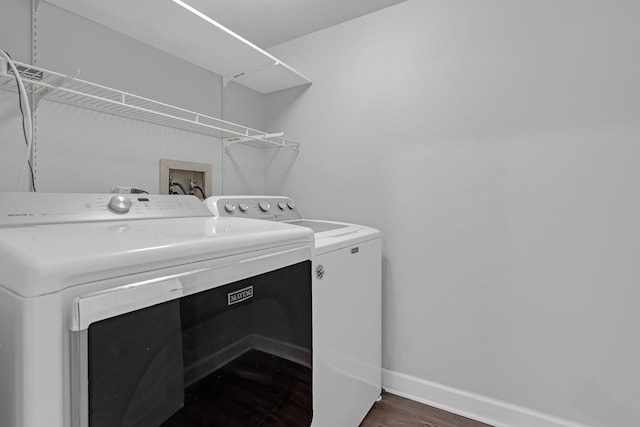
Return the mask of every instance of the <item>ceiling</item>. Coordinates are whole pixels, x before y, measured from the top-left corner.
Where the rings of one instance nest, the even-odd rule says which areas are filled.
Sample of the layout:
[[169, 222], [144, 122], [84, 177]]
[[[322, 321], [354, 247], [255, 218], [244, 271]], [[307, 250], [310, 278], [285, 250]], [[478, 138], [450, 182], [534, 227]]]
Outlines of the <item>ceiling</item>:
[[406, 0], [183, 0], [188, 4], [259, 47], [265, 49], [299, 37], [379, 10]]

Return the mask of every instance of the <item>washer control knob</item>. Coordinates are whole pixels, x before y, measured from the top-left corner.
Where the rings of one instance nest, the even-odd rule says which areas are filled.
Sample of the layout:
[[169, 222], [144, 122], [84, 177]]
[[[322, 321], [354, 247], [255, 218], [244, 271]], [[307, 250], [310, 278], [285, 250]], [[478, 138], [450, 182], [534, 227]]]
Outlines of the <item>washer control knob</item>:
[[108, 208], [112, 211], [119, 214], [124, 214], [129, 212], [132, 205], [131, 200], [124, 196], [115, 196], [110, 199], [108, 204]]
[[240, 211], [245, 212], [247, 212], [249, 208], [248, 204], [244, 203], [240, 203], [239, 206]]
[[261, 201], [260, 203], [259, 201], [259, 206], [260, 210], [264, 212], [268, 212], [270, 208], [270, 207], [269, 203], [265, 201]]
[[235, 205], [231, 203], [226, 203], [224, 207], [226, 212], [231, 213], [232, 213], [236, 210], [236, 206]]
[[285, 210], [286, 208], [286, 203], [284, 202], [280, 202], [279, 201], [278, 206], [280, 210]]
[[295, 203], [291, 201], [290, 200], [287, 204], [287, 207], [288, 205], [289, 209], [294, 210], [296, 206], [295, 207]]

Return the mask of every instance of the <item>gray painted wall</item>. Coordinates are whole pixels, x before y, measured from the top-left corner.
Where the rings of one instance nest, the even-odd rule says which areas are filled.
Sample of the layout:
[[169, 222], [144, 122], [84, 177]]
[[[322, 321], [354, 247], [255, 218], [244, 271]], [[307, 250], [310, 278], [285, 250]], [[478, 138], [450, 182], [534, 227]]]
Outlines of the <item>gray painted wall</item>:
[[[223, 194], [265, 194], [265, 159], [263, 150], [250, 146], [236, 143], [226, 147], [223, 159]], [[232, 83], [224, 90], [223, 103], [223, 115], [225, 120], [235, 123], [240, 123], [248, 127], [260, 130], [264, 129], [264, 95], [259, 95], [254, 91], [238, 84]]]
[[[25, 173], [20, 185], [19, 180], [22, 170], [22, 166], [25, 156], [26, 145], [22, 133], [21, 117], [16, 95], [0, 90], [0, 189], [13, 191], [27, 189], [27, 177]], [[23, 0], [4, 0], [0, 10], [0, 48], [6, 51], [16, 60], [24, 62], [29, 62], [31, 58], [31, 3]]]
[[[36, 166], [38, 190], [49, 192], [108, 192], [112, 186], [136, 186], [154, 193], [159, 192], [159, 160], [164, 158], [213, 164], [211, 187], [216, 195], [225, 191], [233, 193], [263, 192], [264, 158], [259, 149], [233, 149], [234, 160], [230, 163], [219, 139], [63, 105], [45, 100], [38, 107], [37, 122]], [[221, 77], [42, 1], [38, 10], [37, 65], [58, 72], [202, 113], [259, 128], [263, 125], [263, 95], [232, 83], [223, 92]], [[0, 90], [0, 131], [3, 154], [0, 164], [0, 190], [9, 191], [15, 190], [20, 159], [24, 152], [16, 95]], [[13, 42], [7, 48], [18, 50], [15, 59], [30, 63], [30, 1], [7, 0], [2, 6], [0, 17], [0, 48], [11, 32], [11, 40], [26, 40], [26, 44]], [[21, 189], [26, 188], [24, 179]]]
[[31, 62], [31, 2], [24, 0], [3, 0], [0, 17], [0, 38], [1, 48], [9, 53], [15, 60], [23, 62]]
[[275, 47], [271, 52], [313, 80], [311, 88], [268, 95], [265, 122], [275, 129], [282, 128], [304, 144], [292, 167], [276, 168], [277, 158], [267, 162], [267, 193], [291, 195], [307, 216], [351, 221], [379, 227], [384, 233], [383, 364], [388, 369], [488, 396], [590, 425], [603, 427], [635, 425], [640, 416], [637, 398], [640, 392], [640, 344], [636, 336], [640, 319], [639, 302], [640, 172], [636, 162], [640, 155], [640, 58], [637, 54], [640, 37], [640, 5], [633, 1], [412, 0], [385, 10]]

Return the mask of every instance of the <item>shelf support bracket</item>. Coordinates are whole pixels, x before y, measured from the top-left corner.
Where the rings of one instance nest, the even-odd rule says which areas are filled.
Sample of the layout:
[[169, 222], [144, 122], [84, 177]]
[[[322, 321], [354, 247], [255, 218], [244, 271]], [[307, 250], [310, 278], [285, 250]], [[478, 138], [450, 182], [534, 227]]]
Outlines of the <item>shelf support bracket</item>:
[[234, 137], [226, 138], [225, 141], [228, 144], [247, 142], [254, 141], [260, 141], [267, 140], [267, 142], [272, 143], [274, 142], [268, 140], [271, 138], [280, 138], [284, 136], [284, 132], [277, 132], [279, 133], [262, 134], [250, 136], [242, 137]]
[[227, 75], [223, 76], [223, 87], [227, 87], [230, 82], [240, 77], [250, 74], [272, 67], [278, 66], [280, 64], [279, 60], [274, 62], [270, 62], [266, 64], [256, 67], [252, 69], [235, 74], [231, 75]]
[[[40, 101], [53, 91], [56, 90], [46, 87], [39, 90], [33, 90], [33, 100], [32, 105], [33, 111], [37, 111]], [[67, 77], [61, 78], [51, 83], [51, 86], [58, 88], [62, 87], [74, 78], [67, 76]]]
[[227, 75], [223, 76], [223, 87], [227, 87], [228, 84], [232, 81], [236, 79], [245, 75], [246, 74], [245, 72], [241, 72], [233, 75]]

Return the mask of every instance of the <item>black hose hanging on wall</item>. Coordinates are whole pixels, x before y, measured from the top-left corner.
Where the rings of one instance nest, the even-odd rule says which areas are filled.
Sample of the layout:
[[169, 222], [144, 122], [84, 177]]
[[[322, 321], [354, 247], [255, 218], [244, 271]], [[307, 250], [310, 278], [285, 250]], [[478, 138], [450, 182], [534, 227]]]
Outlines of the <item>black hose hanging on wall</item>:
[[198, 190], [202, 196], [203, 199], [206, 199], [207, 197], [205, 193], [201, 187], [196, 185], [194, 185], [193, 188]]
[[177, 186], [182, 192], [182, 194], [186, 195], [188, 194], [184, 186], [178, 182], [176, 181], [171, 181], [170, 183], [170, 187]]

